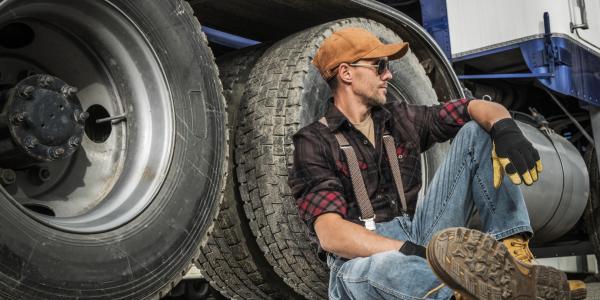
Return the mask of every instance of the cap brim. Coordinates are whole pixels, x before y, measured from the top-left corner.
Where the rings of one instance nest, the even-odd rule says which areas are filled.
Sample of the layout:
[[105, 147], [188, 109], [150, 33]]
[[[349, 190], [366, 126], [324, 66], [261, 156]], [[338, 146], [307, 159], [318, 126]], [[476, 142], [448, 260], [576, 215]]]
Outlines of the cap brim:
[[362, 58], [367, 59], [371, 58], [388, 57], [389, 60], [394, 60], [398, 59], [402, 57], [407, 53], [409, 48], [409, 44], [404, 42], [393, 44], [386, 44], [379, 46]]

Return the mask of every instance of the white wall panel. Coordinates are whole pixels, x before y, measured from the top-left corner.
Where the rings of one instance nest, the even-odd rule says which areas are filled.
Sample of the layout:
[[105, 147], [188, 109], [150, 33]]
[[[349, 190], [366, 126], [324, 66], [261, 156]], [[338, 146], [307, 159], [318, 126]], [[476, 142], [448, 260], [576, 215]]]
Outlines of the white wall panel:
[[[560, 33], [578, 39], [576, 35], [570, 32], [570, 23], [573, 17], [580, 18], [573, 11], [575, 0], [447, 0], [448, 19], [451, 45], [453, 57], [460, 56], [470, 51], [512, 42], [520, 39], [538, 37], [544, 33], [543, 13], [548, 12], [550, 16], [551, 29], [552, 33]], [[594, 40], [600, 39], [598, 32], [600, 19], [600, 0], [585, 0], [588, 7], [588, 21], [594, 22], [595, 32], [590, 31], [582, 33]]]
[[[589, 29], [585, 30], [579, 28], [575, 34], [579, 33], [579, 39], [585, 43], [588, 43], [596, 47], [600, 47], [600, 0], [585, 0], [587, 18]], [[581, 14], [576, 0], [568, 0], [571, 5], [571, 18], [574, 23], [578, 24], [582, 22], [581, 18]]]

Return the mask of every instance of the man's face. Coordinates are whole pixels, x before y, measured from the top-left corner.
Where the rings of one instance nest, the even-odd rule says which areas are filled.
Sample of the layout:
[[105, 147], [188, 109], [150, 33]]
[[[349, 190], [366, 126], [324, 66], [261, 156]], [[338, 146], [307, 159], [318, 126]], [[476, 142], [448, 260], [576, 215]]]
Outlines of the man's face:
[[[360, 95], [365, 104], [371, 106], [379, 106], [386, 103], [387, 85], [388, 81], [393, 77], [391, 73], [387, 68], [379, 75], [377, 67], [366, 67], [365, 65], [376, 65], [380, 59], [363, 59], [350, 65], [356, 65], [352, 67], [353, 79], [352, 86], [355, 94]], [[357, 65], [362, 65], [364, 66], [355, 66]]]

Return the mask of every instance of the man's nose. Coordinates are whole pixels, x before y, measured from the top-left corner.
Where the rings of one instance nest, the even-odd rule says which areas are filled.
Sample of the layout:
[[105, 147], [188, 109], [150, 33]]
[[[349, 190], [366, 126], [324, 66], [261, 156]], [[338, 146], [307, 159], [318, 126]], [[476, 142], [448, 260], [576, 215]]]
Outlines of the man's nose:
[[392, 73], [391, 73], [390, 69], [386, 69], [384, 73], [381, 75], [381, 79], [384, 81], [388, 81], [392, 79], [393, 77]]

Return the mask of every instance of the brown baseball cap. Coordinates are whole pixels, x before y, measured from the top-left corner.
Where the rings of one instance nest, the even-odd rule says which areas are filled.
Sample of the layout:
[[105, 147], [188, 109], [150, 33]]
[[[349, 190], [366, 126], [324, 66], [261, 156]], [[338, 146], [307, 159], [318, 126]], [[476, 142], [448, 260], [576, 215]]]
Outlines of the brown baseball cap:
[[323, 41], [312, 62], [320, 72], [322, 77], [327, 81], [336, 75], [335, 71], [340, 63], [351, 63], [361, 59], [388, 57], [389, 60], [399, 59], [407, 53], [409, 47], [408, 43], [403, 42], [392, 44], [384, 44], [374, 35], [363, 28], [345, 28], [335, 32]]

